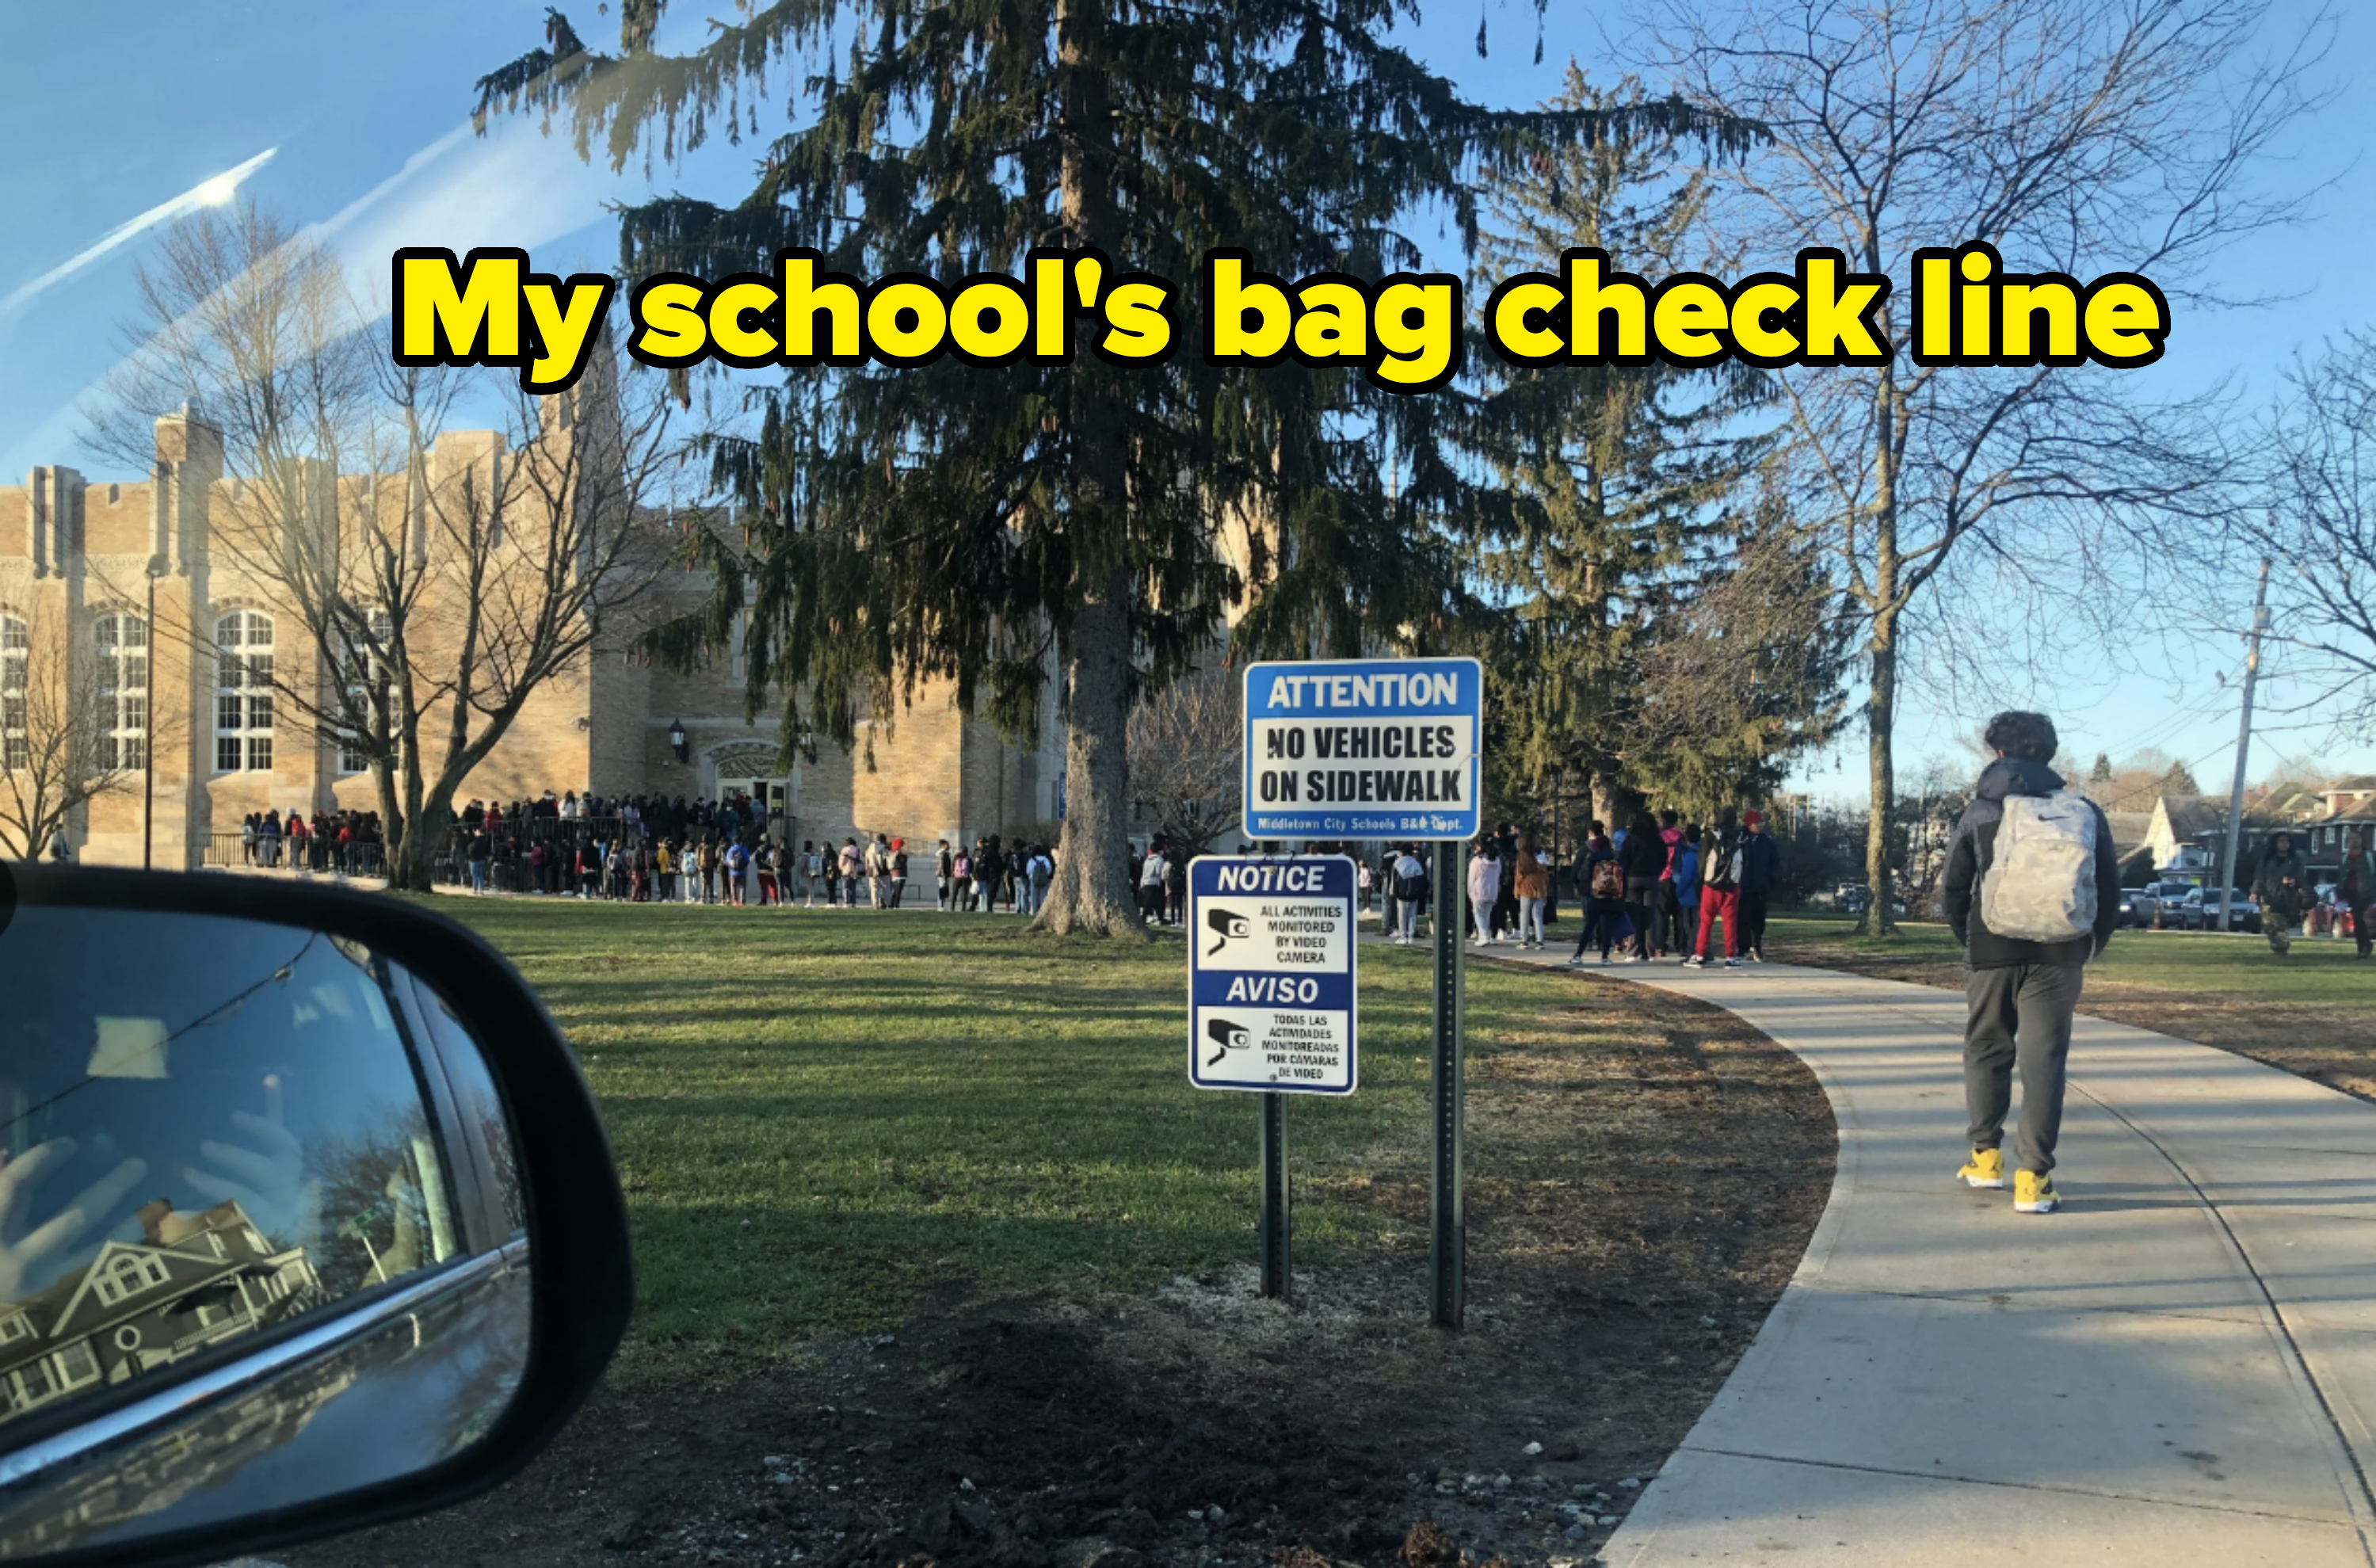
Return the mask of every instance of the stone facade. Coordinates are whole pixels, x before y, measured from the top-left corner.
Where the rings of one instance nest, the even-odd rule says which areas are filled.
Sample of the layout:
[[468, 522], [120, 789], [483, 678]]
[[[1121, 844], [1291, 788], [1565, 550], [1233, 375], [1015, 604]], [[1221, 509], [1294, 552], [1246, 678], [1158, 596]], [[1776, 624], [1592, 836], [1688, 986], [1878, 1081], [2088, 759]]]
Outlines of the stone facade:
[[[157, 421], [156, 461], [145, 480], [94, 481], [67, 467], [36, 467], [23, 485], [0, 489], [0, 632], [36, 670], [66, 671], [77, 683], [114, 678], [115, 740], [145, 753], [113, 789], [77, 812], [67, 831], [83, 861], [191, 869], [216, 858], [248, 812], [376, 808], [371, 774], [344, 767], [340, 746], [279, 705], [221, 687], [218, 642], [235, 633], [244, 653], [268, 652], [282, 683], [305, 678], [304, 623], [276, 597], [275, 585], [246, 578], [209, 535], [235, 505], [219, 436], [188, 410]], [[1050, 700], [1038, 732], [1009, 744], [989, 722], [958, 712], [948, 683], [927, 683], [895, 718], [867, 725], [849, 754], [823, 737], [778, 768], [775, 702], [746, 722], [742, 671], [728, 665], [683, 675], [602, 645], [540, 690], [457, 795], [510, 802], [549, 790], [718, 798], [729, 790], [765, 796], [791, 841], [882, 832], [921, 847], [1028, 828], [1057, 816], [1063, 740]], [[502, 438], [486, 431], [446, 434], [427, 457], [432, 469], [502, 460]], [[707, 578], [685, 574], [662, 579], [654, 607], [688, 607], [707, 594]], [[388, 477], [338, 481], [341, 507]], [[125, 706], [137, 674], [147, 681], [146, 714]], [[679, 722], [688, 738], [683, 761], [669, 740]]]

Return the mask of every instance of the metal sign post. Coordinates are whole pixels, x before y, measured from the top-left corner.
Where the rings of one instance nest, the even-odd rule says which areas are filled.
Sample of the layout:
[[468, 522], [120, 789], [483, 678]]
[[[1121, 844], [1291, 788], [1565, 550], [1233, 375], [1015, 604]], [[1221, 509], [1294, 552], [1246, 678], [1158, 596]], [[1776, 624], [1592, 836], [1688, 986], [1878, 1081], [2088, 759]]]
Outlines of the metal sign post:
[[1285, 1095], [1273, 1091], [1261, 1095], [1260, 1182], [1261, 1185], [1260, 1244], [1261, 1293], [1266, 1298], [1284, 1299], [1289, 1295], [1291, 1206], [1285, 1148]]
[[1290, 1194], [1285, 1146], [1285, 1103], [1289, 1093], [1349, 1094], [1358, 1087], [1357, 898], [1355, 863], [1341, 855], [1274, 860], [1249, 856], [1204, 856], [1189, 863], [1187, 932], [1190, 944], [1190, 1079], [1199, 1088], [1253, 1091], [1260, 1096], [1260, 1259], [1262, 1293], [1282, 1299], [1289, 1293]]
[[1433, 842], [1434, 969], [1432, 1053], [1432, 1319], [1437, 1325], [1458, 1328], [1465, 1317], [1465, 1087], [1463, 1046], [1462, 843], [1480, 831], [1482, 671], [1474, 659], [1432, 659], [1253, 663], [1244, 676], [1243, 826], [1248, 838], [1385, 839], [1408, 843]]
[[1462, 924], [1461, 845], [1441, 841], [1433, 851], [1433, 990], [1432, 1064], [1432, 1158], [1431, 1209], [1431, 1319], [1439, 1327], [1460, 1328], [1465, 1319], [1465, 1072], [1462, 1028], [1465, 952]]

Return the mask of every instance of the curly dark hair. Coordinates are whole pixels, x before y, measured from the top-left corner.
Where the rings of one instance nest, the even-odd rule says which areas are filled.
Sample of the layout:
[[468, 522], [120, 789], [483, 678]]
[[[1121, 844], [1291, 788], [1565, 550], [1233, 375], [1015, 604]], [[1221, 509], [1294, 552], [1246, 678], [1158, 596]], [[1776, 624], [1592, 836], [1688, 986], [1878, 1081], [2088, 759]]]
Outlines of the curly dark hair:
[[2042, 713], [2016, 710], [2002, 711], [1990, 720], [1984, 735], [1984, 743], [1992, 750], [2015, 757], [2044, 764], [2050, 762], [2059, 746], [2059, 738], [2052, 720]]

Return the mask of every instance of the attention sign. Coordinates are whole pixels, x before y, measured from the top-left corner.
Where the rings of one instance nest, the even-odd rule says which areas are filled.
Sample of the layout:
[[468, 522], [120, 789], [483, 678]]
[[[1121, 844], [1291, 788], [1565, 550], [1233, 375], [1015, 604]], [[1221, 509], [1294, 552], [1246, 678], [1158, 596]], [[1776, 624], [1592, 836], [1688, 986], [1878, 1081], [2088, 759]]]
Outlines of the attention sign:
[[1191, 1082], [1203, 1088], [1347, 1094], [1357, 1087], [1355, 863], [1341, 855], [1279, 860], [1207, 856], [1192, 860], [1189, 869]]
[[1242, 824], [1248, 837], [1467, 839], [1479, 832], [1482, 694], [1481, 667], [1473, 658], [1258, 663], [1248, 666], [1244, 676], [1245, 752]]

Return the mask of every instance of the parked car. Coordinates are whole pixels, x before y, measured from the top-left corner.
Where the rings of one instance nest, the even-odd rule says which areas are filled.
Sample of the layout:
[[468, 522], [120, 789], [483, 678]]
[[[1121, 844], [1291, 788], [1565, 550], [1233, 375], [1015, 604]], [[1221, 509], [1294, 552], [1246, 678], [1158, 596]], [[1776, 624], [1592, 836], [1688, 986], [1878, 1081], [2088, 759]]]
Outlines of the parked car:
[[593, 1389], [625, 1328], [634, 1295], [624, 1199], [592, 1099], [560, 1033], [511, 965], [458, 925], [403, 903], [324, 886], [44, 865], [0, 869], [0, 1098], [14, 1150], [0, 1236], [0, 1561], [89, 1568], [188, 1568], [415, 1515], [475, 1496], [522, 1468]]
[[[2186, 931], [2218, 930], [2222, 895], [2216, 890], [2194, 889], [2180, 905], [2180, 921]], [[2254, 932], [2262, 930], [2262, 917], [2259, 906], [2241, 890], [2229, 890], [2226, 896], [2231, 902], [2229, 930]]]
[[2196, 885], [2181, 881], [2163, 880], [2149, 884], [2139, 892], [2153, 902], [2144, 907], [2145, 919], [2142, 923], [2152, 924], [2158, 916], [2161, 924], [2174, 928], [2181, 925], [2183, 909], [2187, 897], [2197, 891]]
[[1861, 916], [1870, 907], [1872, 900], [1871, 889], [1867, 885], [1843, 883], [1835, 892], [1835, 907], [1846, 913]]
[[2158, 904], [2158, 898], [2146, 888], [2129, 888], [2122, 890], [2120, 899], [2121, 925], [2125, 928], [2146, 927], [2152, 925]]

